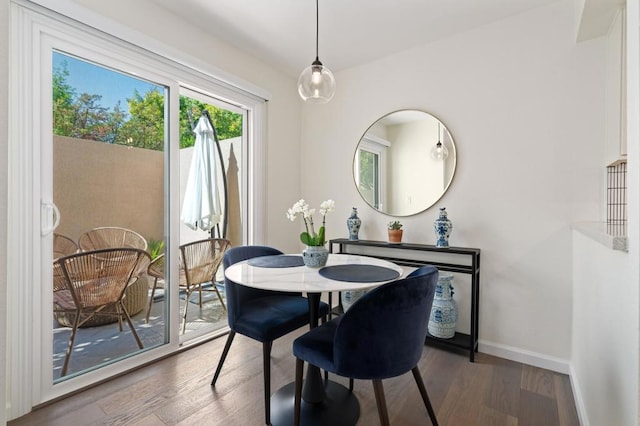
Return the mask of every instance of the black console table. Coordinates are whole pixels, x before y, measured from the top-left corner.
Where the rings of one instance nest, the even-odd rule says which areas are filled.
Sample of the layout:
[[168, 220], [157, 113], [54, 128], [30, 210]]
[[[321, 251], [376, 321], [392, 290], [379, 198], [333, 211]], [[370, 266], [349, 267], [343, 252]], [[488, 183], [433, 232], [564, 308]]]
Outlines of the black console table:
[[[455, 272], [471, 275], [471, 307], [470, 334], [456, 332], [454, 337], [449, 339], [438, 338], [428, 333], [425, 342], [468, 350], [470, 362], [474, 362], [474, 356], [478, 349], [479, 299], [480, 273], [480, 249], [474, 248], [450, 247], [444, 248], [428, 245], [406, 243], [394, 244], [380, 241], [364, 240], [334, 239], [329, 242], [329, 252], [334, 253], [344, 253], [364, 255], [384, 259], [403, 266], [418, 267], [425, 265], [432, 265], [443, 271]], [[338, 250], [333, 251], [336, 245]]]

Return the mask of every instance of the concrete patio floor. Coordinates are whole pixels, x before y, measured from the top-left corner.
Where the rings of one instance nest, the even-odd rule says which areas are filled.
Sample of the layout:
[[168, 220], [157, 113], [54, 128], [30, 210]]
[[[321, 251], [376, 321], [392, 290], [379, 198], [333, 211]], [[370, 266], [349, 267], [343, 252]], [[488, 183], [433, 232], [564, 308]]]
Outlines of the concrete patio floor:
[[[134, 337], [128, 325], [124, 322], [122, 333], [119, 329], [118, 322], [92, 327], [81, 328], [77, 331], [67, 374], [68, 378], [77, 373], [116, 360], [124, 356], [132, 354], [139, 350]], [[214, 292], [205, 292], [203, 296], [203, 305], [201, 309], [198, 304], [198, 292], [196, 291], [191, 295], [185, 334], [208, 327], [212, 331], [227, 326], [227, 315]], [[149, 324], [145, 322], [146, 308], [132, 317], [133, 323], [145, 349], [164, 344], [166, 334], [165, 307], [161, 288], [156, 293], [149, 318]], [[54, 381], [59, 380], [71, 331], [70, 327], [61, 326], [53, 319], [53, 371]], [[181, 294], [180, 307], [180, 313], [184, 308], [184, 296]], [[176, 326], [180, 327], [182, 318], [180, 317]], [[222, 295], [226, 303], [224, 292], [220, 291]]]

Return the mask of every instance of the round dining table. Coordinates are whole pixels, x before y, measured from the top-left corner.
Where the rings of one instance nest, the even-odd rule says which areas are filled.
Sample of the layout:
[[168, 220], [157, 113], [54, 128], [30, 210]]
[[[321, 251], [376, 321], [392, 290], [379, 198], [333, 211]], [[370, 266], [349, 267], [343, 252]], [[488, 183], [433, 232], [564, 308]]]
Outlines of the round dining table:
[[[310, 316], [310, 328], [318, 326], [318, 310], [322, 293], [369, 289], [402, 277], [404, 271], [400, 266], [385, 260], [366, 256], [346, 254], [330, 254], [326, 266], [319, 268], [311, 268], [300, 264], [294, 255], [271, 256], [251, 259], [236, 263], [225, 269], [225, 276], [236, 283], [259, 289], [306, 293], [308, 299]], [[356, 424], [360, 413], [358, 400], [348, 388], [331, 380], [325, 382], [318, 367], [309, 364], [305, 377], [301, 405], [301, 425], [312, 425], [351, 426]], [[277, 390], [271, 397], [271, 424], [275, 426], [294, 425], [294, 381]]]

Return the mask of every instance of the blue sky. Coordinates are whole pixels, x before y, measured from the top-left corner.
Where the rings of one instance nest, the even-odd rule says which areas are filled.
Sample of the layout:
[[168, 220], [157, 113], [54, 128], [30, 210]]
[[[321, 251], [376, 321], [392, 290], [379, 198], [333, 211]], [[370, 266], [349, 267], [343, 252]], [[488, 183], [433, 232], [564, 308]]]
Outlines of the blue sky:
[[128, 105], [126, 99], [132, 97], [136, 88], [141, 95], [155, 88], [159, 89], [160, 87], [149, 82], [77, 59], [58, 52], [53, 52], [53, 65], [54, 69], [62, 67], [63, 62], [66, 62], [69, 75], [67, 78], [67, 83], [74, 87], [78, 96], [84, 93], [102, 95], [101, 106], [111, 109], [115, 106], [117, 101], [121, 101], [121, 109], [128, 113]]

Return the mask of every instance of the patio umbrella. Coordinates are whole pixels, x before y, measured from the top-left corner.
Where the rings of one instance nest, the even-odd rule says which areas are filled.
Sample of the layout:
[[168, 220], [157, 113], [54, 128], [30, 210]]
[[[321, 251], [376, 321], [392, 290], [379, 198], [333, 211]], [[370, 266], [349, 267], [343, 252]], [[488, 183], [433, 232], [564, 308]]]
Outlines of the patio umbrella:
[[215, 160], [215, 150], [214, 143], [216, 142], [213, 127], [206, 114], [202, 114], [194, 130], [196, 137], [182, 208], [181, 219], [188, 227], [194, 230], [201, 229], [209, 232], [221, 221], [221, 208], [216, 180], [217, 174], [217, 164]]

